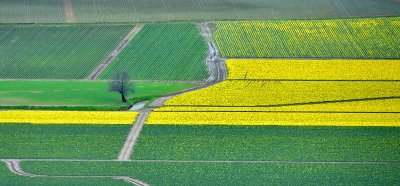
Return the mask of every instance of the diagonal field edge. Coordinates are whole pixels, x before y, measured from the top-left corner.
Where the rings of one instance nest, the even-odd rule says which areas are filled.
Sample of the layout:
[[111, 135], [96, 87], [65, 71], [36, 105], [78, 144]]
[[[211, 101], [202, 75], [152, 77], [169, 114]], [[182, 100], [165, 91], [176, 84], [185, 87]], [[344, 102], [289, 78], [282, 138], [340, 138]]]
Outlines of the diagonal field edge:
[[138, 24], [133, 27], [133, 28], [122, 41], [118, 44], [116, 48], [114, 48], [111, 52], [102, 62], [87, 78], [88, 79], [92, 80], [96, 80], [102, 72], [106, 69], [108, 65], [112, 63], [114, 60], [119, 54], [140, 31], [143, 28], [144, 24]]

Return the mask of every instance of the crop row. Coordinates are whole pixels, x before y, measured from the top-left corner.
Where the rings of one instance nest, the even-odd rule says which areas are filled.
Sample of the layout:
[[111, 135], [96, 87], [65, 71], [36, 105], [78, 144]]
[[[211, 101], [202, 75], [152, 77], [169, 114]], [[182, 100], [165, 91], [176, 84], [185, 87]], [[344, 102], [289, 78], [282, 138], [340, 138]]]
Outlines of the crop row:
[[252, 79], [285, 80], [400, 80], [400, 60], [318, 60], [309, 60], [287, 59], [228, 59], [226, 62], [229, 72], [228, 79]]
[[253, 81], [229, 80], [211, 87], [177, 96], [172, 99], [167, 101], [165, 105], [180, 106], [178, 105], [205, 106], [268, 106], [315, 103], [321, 102], [334, 101], [341, 102], [339, 101], [359, 100], [375, 98], [391, 98], [400, 96], [400, 82], [350, 81], [352, 82], [342, 81]]
[[303, 1], [293, 0], [270, 0], [266, 1], [258, 0], [178, 0], [171, 1], [163, 0], [117, 0], [109, 1], [105, 0], [65, 1], [43, 0], [30, 1], [24, 0], [2, 0], [0, 3], [0, 22], [49, 22], [53, 23], [66, 21], [65, 8], [64, 2], [70, 2], [71, 8], [76, 22], [138, 22], [176, 20], [227, 20], [238, 19], [242, 20], [253, 19], [314, 19], [344, 17], [364, 17], [391, 16], [400, 14], [400, 6], [396, 0], [366, 0], [362, 1], [348, 0], [307, 0]]
[[217, 29], [214, 35], [222, 54], [226, 57], [250, 57], [283, 58], [400, 58], [400, 23], [400, 17], [392, 18], [377, 18], [355, 19], [315, 20], [294, 20], [272, 21], [248, 21], [226, 22], [216, 22]]
[[199, 31], [194, 24], [147, 24], [143, 28], [120, 54], [116, 60], [105, 70], [101, 76], [102, 79], [111, 79], [115, 72], [124, 70], [129, 72], [132, 78], [138, 80], [203, 80], [207, 78], [208, 73], [204, 62], [207, 54], [207, 49], [202, 37], [199, 35]]
[[191, 125], [272, 125], [295, 126], [393, 126], [400, 127], [400, 114], [384, 113], [290, 113], [268, 112], [152, 112], [147, 121], [148, 124], [168, 124]]
[[130, 125], [99, 125], [95, 124], [91, 125], [85, 124], [81, 125], [77, 124], [69, 125], [65, 125], [61, 124], [57, 125], [45, 124], [37, 124], [33, 125], [27, 124], [0, 124], [0, 143], [2, 144], [0, 147], [0, 158], [4, 159], [21, 158], [32, 158], [46, 159], [50, 158], [67, 159], [115, 159], [118, 155], [125, 141], [131, 127]]
[[0, 61], [0, 78], [7, 79], [83, 79], [87, 77], [118, 44], [132, 28], [132, 25], [103, 25], [47, 26], [30, 26], [8, 25], [4, 25], [0, 27], [0, 44], [1, 48], [0, 53], [1, 58]]
[[236, 161], [251, 160], [255, 161], [260, 160], [295, 161], [396, 161], [400, 160], [400, 154], [396, 153], [396, 150], [400, 150], [400, 146], [392, 145], [397, 143], [400, 138], [399, 134], [400, 128], [392, 127], [310, 127], [268, 126], [227, 126], [215, 125], [199, 126], [193, 125], [189, 126], [183, 125], [145, 125], [142, 130], [139, 142], [135, 146], [135, 150], [132, 157], [135, 160], [146, 160], [150, 159], [159, 160], [200, 160], [222, 161], [227, 160]]
[[0, 123], [20, 123], [43, 124], [132, 124], [137, 116], [137, 112], [117, 112], [97, 111], [99, 112], [91, 111], [18, 111], [4, 111], [0, 112]]

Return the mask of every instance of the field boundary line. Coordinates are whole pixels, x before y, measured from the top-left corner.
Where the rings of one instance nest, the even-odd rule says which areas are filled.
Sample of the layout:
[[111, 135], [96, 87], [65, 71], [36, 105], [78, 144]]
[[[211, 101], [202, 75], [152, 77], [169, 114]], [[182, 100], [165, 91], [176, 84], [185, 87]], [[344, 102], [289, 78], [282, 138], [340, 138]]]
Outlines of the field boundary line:
[[119, 54], [129, 43], [140, 31], [144, 26], [144, 24], [138, 24], [133, 27], [133, 28], [117, 46], [111, 52], [102, 62], [87, 78], [88, 79], [92, 80], [96, 80], [99, 76], [106, 68], [109, 64], [111, 64], [114, 60]]
[[64, 1], [64, 6], [65, 18], [67, 23], [71, 22], [75, 22], [76, 20], [74, 14], [73, 8], [71, 0], [64, 0], [63, 3]]
[[169, 110], [162, 110], [160, 111], [153, 111], [156, 112], [166, 112], [166, 113], [170, 112], [177, 113], [182, 112], [182, 113], [186, 112], [190, 113], [191, 112], [195, 113], [198, 112], [198, 113], [205, 112], [216, 113], [214, 112], [230, 113], [228, 112], [236, 113], [234, 112], [241, 113], [304, 113], [323, 114], [400, 114], [400, 112], [364, 112], [344, 111], [252, 111], [246, 110], [242, 111], [236, 110], [238, 111], [226, 110], [220, 110], [216, 111], [214, 110], [210, 111], [204, 110], [196, 111], [198, 110], [180, 110], [176, 111], [172, 110], [168, 111]]
[[27, 177], [38, 177], [57, 178], [110, 178], [118, 180], [123, 180], [133, 184], [137, 186], [148, 186], [150, 185], [139, 180], [126, 176], [57, 176], [43, 175], [28, 173], [22, 170], [21, 166], [20, 165], [20, 160], [14, 159], [9, 159], [7, 160], [0, 160], [4, 162], [5, 162], [9, 171], [17, 175]]
[[400, 59], [398, 58], [353, 58], [333, 57], [290, 57], [256, 57], [252, 56], [246, 57], [234, 57], [224, 56], [228, 59], [232, 59], [247, 60], [245, 59], [254, 60], [305, 60], [303, 61], [312, 60], [345, 60], [364, 61], [378, 61], [376, 60], [383, 61], [400, 61]]
[[355, 161], [347, 161], [349, 162], [343, 161], [295, 161], [275, 160], [253, 160], [255, 161], [247, 160], [240, 160], [234, 161], [236, 160], [131, 160], [131, 162], [155, 163], [274, 163], [295, 164], [399, 164], [400, 166], [400, 162], [370, 162], [364, 161], [366, 162], [360, 161], [361, 162]]
[[236, 108], [244, 108], [261, 107], [265, 108], [274, 107], [296, 106], [309, 105], [328, 104], [335, 103], [339, 103], [358, 102], [370, 101], [379, 100], [385, 100], [400, 99], [400, 96], [388, 96], [386, 97], [382, 97], [362, 98], [349, 99], [339, 100], [326, 100], [322, 101], [306, 102], [289, 103], [283, 104], [262, 105], [246, 106], [236, 106], [212, 105], [169, 105], [167, 106], [174, 107], [202, 107], [200, 108], [209, 107], [223, 107], [227, 108], [231, 107]]
[[363, 80], [355, 80], [357, 79], [351, 80], [344, 80], [346, 79], [341, 80], [321, 79], [322, 80], [314, 79], [250, 79], [242, 79], [230, 78], [225, 81], [228, 81], [266, 81], [290, 81], [309, 82], [399, 82], [400, 80], [387, 80], [381, 79]]
[[[150, 163], [275, 163], [298, 164], [387, 164], [400, 165], [400, 161], [304, 161], [298, 160], [300, 161], [292, 160], [153, 160], [148, 160], [142, 159], [144, 160], [132, 160], [122, 161], [125, 162]], [[123, 162], [120, 160], [93, 160], [95, 159], [90, 160], [68, 159], [12, 159], [17, 162], [24, 161], [28, 161], [36, 162], [34, 161], [51, 162]], [[5, 162], [10, 160], [8, 159], [0, 159], [0, 160]]]
[[148, 116], [150, 111], [146, 110], [144, 111], [140, 111], [139, 115], [136, 119], [124, 144], [118, 157], [118, 161], [119, 160], [125, 161], [130, 159], [133, 151], [133, 148], [137, 141], [144, 124]]

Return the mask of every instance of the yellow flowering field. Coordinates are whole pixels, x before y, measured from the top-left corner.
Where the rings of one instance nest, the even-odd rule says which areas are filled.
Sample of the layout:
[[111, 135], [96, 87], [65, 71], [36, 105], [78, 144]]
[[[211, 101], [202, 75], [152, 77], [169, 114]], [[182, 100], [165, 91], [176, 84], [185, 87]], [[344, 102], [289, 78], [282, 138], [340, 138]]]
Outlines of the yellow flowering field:
[[[228, 80], [214, 86], [177, 96], [167, 101], [164, 107], [156, 109], [149, 117], [147, 123], [152, 124], [236, 125], [301, 125], [336, 126], [400, 126], [400, 82], [386, 80], [399, 80], [398, 66], [397, 61], [361, 60], [343, 60], [343, 64], [338, 60], [257, 60], [231, 59], [227, 61], [229, 74]], [[297, 81], [282, 81], [272, 80], [276, 78], [293, 79]], [[314, 81], [301, 81], [303, 80], [316, 80]], [[325, 81], [327, 80], [339, 80], [337, 81]], [[365, 65], [354, 65], [358, 63]]]
[[20, 123], [43, 124], [132, 124], [138, 114], [137, 112], [122, 112], [100, 111], [24, 111], [13, 110], [9, 111], [0, 111], [0, 123]]
[[147, 121], [148, 124], [171, 124], [194, 125], [277, 125], [300, 126], [400, 126], [400, 114], [380, 113], [379, 114], [373, 113], [293, 113], [265, 112], [152, 112]]
[[175, 97], [167, 101], [166, 105], [178, 106], [181, 105], [204, 106], [266, 106], [288, 104], [294, 104], [314, 102], [333, 101], [372, 98], [380, 98], [400, 96], [400, 82], [380, 82], [370, 81], [366, 82], [354, 81], [310, 81], [253, 81], [229, 80], [216, 85], [200, 90], [183, 94]]
[[215, 39], [223, 56], [230, 58], [234, 57], [247, 58], [245, 57], [270, 58], [336, 58], [359, 59], [393, 59], [400, 58], [400, 39], [399, 41], [400, 33], [399, 17], [392, 17], [388, 18], [372, 18], [350, 19], [310, 20], [279, 20], [257, 21], [218, 21], [214, 22], [217, 28], [214, 34]]
[[165, 106], [157, 109], [156, 111], [175, 111], [179, 112], [184, 111], [198, 111], [203, 112], [207, 111], [214, 112], [220, 111], [220, 112], [243, 111], [257, 112], [262, 111], [268, 112], [281, 111], [291, 111], [314, 112], [400, 112], [400, 98], [396, 99], [391, 99], [371, 100], [344, 102], [320, 103], [315, 104], [295, 105], [282, 106], [262, 107], [253, 106], [231, 107], [226, 106], [222, 107], [198, 106]]
[[285, 59], [228, 59], [226, 62], [229, 72], [228, 79], [248, 79], [289, 80], [287, 79], [294, 80], [400, 80], [400, 60], [307, 60]]

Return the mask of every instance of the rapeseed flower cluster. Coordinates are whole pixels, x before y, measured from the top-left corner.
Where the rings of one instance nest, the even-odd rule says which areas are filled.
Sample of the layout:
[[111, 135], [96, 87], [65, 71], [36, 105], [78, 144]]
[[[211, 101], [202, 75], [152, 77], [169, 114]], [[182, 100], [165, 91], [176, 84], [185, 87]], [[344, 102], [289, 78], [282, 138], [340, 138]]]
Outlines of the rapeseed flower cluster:
[[13, 110], [9, 111], [0, 111], [0, 123], [18, 123], [41, 124], [132, 124], [138, 114], [137, 112], [122, 112], [100, 111], [24, 111]]

